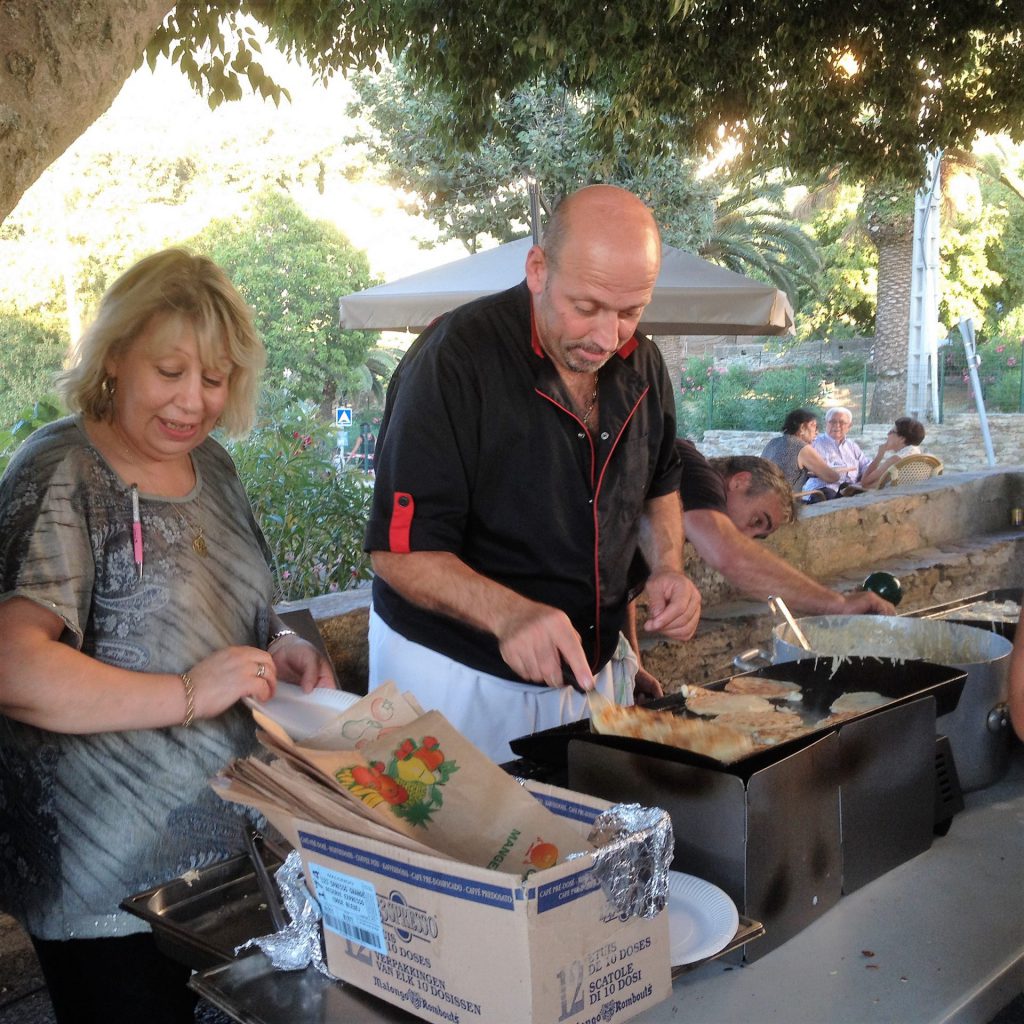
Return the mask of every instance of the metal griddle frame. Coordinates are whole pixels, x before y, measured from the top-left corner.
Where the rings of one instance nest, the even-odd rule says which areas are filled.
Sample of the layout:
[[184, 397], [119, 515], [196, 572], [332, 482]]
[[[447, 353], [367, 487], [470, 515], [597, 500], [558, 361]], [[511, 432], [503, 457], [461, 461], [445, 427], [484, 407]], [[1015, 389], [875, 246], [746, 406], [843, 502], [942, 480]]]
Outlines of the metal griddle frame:
[[[876, 691], [892, 699], [887, 703], [835, 725], [824, 726], [728, 763], [697, 753], [637, 739], [593, 733], [587, 719], [511, 740], [512, 751], [525, 761], [551, 773], [548, 781], [566, 777], [569, 741], [578, 740], [678, 762], [723, 770], [747, 778], [844, 724], [927, 695], [935, 696], [938, 716], [956, 709], [966, 680], [965, 670], [921, 661], [894, 662], [888, 659], [853, 657], [842, 660], [833, 671], [833, 658], [825, 657], [772, 665], [739, 675], [792, 682], [802, 687], [811, 712], [824, 719], [831, 704], [847, 691]], [[668, 710], [693, 718], [685, 709], [685, 699], [676, 692], [644, 706], [656, 710]], [[733, 676], [706, 684], [707, 689], [723, 689]]]

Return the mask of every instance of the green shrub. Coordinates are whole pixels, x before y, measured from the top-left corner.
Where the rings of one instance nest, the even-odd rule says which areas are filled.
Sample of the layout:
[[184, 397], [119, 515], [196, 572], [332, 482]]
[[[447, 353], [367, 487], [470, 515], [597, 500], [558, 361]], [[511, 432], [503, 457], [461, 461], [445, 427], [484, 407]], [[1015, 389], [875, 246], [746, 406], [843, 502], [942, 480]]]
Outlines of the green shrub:
[[293, 400], [286, 390], [269, 397], [260, 422], [244, 440], [227, 443], [273, 556], [280, 597], [285, 600], [296, 600], [345, 589], [370, 578], [369, 557], [361, 549], [372, 496], [372, 479], [355, 468], [345, 471], [335, 464], [335, 428], [319, 419], [316, 402]]
[[829, 382], [830, 367], [791, 367], [755, 371], [741, 365], [715, 367], [710, 356], [688, 360], [683, 369], [681, 384], [677, 399], [677, 418], [679, 434], [699, 440], [707, 429], [760, 430], [778, 430], [790, 409], [805, 407], [813, 409], [823, 407], [825, 383]]
[[977, 347], [980, 358], [979, 376], [987, 409], [993, 412], [1021, 412], [1022, 367], [1024, 363], [1023, 338], [1011, 339], [996, 337]]
[[10, 428], [0, 429], [0, 474], [4, 470], [16, 450], [25, 439], [41, 426], [57, 419], [64, 414], [58, 398], [51, 394], [20, 411]]
[[53, 325], [52, 319], [36, 311], [19, 311], [7, 304], [0, 307], [0, 422], [9, 422], [20, 417], [24, 408], [34, 402], [41, 390], [50, 387], [67, 354], [68, 344], [66, 333]]

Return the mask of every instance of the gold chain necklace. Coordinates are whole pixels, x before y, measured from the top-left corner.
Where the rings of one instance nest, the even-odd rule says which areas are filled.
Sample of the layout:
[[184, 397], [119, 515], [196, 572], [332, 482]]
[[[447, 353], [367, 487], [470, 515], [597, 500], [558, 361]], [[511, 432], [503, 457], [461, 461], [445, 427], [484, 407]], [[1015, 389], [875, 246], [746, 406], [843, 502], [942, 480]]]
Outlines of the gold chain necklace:
[[202, 523], [197, 520], [197, 530], [193, 528], [192, 524], [177, 505], [172, 504], [172, 507], [178, 516], [188, 532], [192, 535], [191, 545], [195, 553], [202, 558], [206, 558], [208, 554], [208, 547], [205, 538]]
[[589, 420], [597, 403], [598, 397], [598, 376], [595, 372], [594, 377], [594, 387], [592, 395], [580, 418], [584, 425], [589, 426]]

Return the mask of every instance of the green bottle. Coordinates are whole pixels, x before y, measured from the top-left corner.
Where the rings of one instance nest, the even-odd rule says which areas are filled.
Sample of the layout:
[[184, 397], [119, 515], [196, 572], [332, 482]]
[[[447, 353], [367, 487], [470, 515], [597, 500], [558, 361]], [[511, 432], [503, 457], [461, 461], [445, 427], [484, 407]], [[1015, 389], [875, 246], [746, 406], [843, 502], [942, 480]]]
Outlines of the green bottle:
[[862, 585], [864, 590], [871, 590], [895, 606], [899, 605], [903, 596], [903, 589], [899, 579], [887, 572], [881, 571], [874, 571], [867, 576]]

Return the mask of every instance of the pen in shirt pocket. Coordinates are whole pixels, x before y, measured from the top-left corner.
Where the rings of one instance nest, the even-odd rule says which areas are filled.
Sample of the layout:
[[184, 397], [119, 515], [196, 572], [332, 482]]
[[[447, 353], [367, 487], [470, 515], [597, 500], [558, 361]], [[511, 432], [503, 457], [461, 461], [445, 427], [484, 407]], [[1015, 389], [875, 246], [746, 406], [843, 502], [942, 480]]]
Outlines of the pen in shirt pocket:
[[131, 486], [132, 516], [132, 535], [134, 562], [137, 569], [139, 582], [143, 580], [143, 553], [142, 530], [138, 492], [138, 487], [134, 482]]

